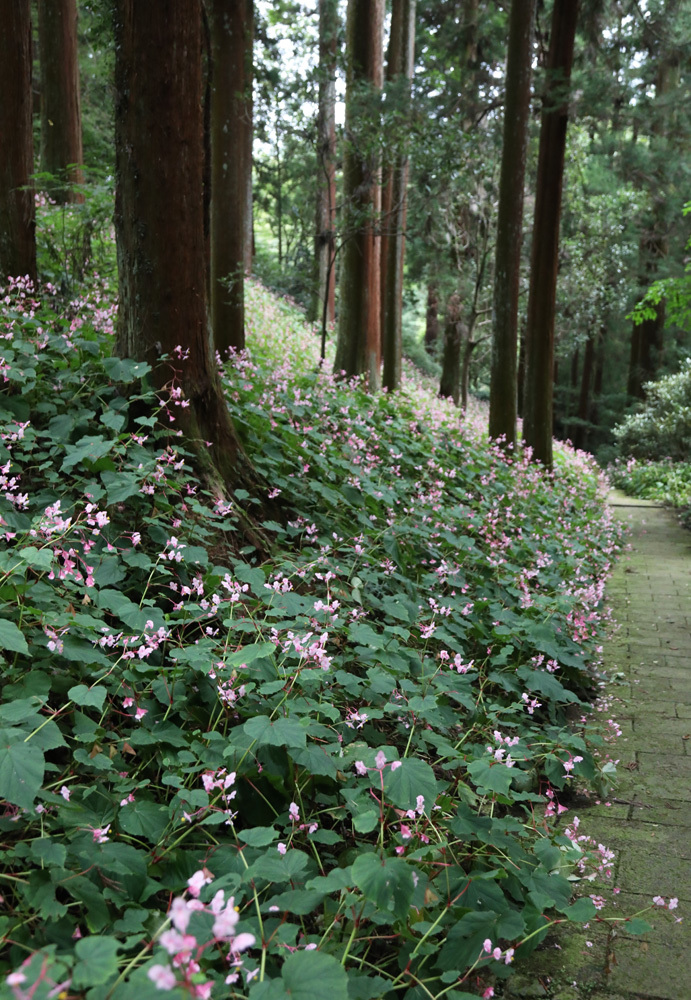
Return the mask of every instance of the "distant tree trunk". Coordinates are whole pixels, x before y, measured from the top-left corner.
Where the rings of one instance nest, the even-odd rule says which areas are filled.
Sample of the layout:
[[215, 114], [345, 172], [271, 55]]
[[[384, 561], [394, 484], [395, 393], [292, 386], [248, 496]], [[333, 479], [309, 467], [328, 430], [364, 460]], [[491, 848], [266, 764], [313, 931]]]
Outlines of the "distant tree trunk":
[[33, 171], [32, 100], [31, 73], [32, 68], [30, 0], [14, 0], [5, 6], [0, 41], [0, 283], [8, 276], [29, 275], [32, 279], [36, 278], [35, 214], [33, 189], [29, 184]]
[[591, 390], [595, 357], [595, 338], [589, 334], [585, 347], [581, 377], [577, 414], [578, 419], [572, 439], [574, 446], [580, 449], [584, 449], [587, 436], [588, 424], [591, 408]]
[[541, 122], [534, 223], [533, 228], [530, 284], [526, 338], [526, 377], [523, 434], [525, 444], [532, 448], [534, 460], [541, 462], [549, 470], [552, 466], [554, 330], [560, 218], [566, 134], [568, 119], [568, 100], [579, 0], [559, 0], [553, 7], [550, 46], [547, 61], [547, 80]]
[[[671, 0], [660, 9], [657, 20], [650, 22], [648, 26], [651, 35], [662, 48], [658, 58], [655, 86], [656, 101], [661, 104], [653, 118], [650, 130], [650, 148], [656, 152], [657, 163], [653, 178], [649, 180], [653, 205], [649, 227], [641, 236], [639, 244], [640, 287], [643, 294], [656, 278], [660, 264], [668, 254], [666, 207], [668, 198], [668, 165], [664, 142], [673, 121], [673, 107], [672, 96], [679, 82], [681, 57], [677, 42], [671, 36], [670, 27], [679, 6], [679, 0]], [[631, 347], [627, 391], [630, 396], [640, 399], [645, 397], [644, 386], [647, 382], [655, 380], [662, 354], [664, 341], [665, 303], [663, 299], [654, 309], [655, 316], [632, 326]]]
[[116, 95], [116, 225], [120, 304], [117, 354], [148, 362], [152, 366], [151, 381], [165, 399], [171, 389], [181, 389], [183, 406], [168, 404], [176, 425], [184, 432], [209, 480], [216, 486], [249, 478], [246, 463], [225, 404], [211, 348], [206, 300], [202, 186], [203, 178], [201, 34], [200, 4], [195, 0], [177, 0], [175, 17], [162, 17], [158, 5], [134, 0], [117, 0], [115, 7]]
[[503, 438], [507, 446], [514, 446], [516, 441], [518, 308], [524, 186], [531, 83], [531, 55], [535, 0], [513, 0], [511, 7], [506, 75], [504, 123], [495, 260], [493, 307], [493, 331], [490, 394], [489, 433], [492, 438]]
[[427, 287], [427, 296], [426, 319], [425, 335], [424, 342], [427, 352], [431, 354], [436, 354], [439, 334], [439, 309], [438, 286], [435, 281], [429, 280]]
[[[382, 311], [383, 373], [383, 385], [390, 391], [397, 389], [401, 383], [403, 278], [409, 163], [404, 139], [390, 167], [390, 176], [384, 190], [390, 190], [389, 202], [383, 213], [383, 226], [387, 236], [385, 253], [382, 245], [381, 290]], [[390, 73], [392, 82], [399, 78], [406, 79], [405, 100], [409, 101], [414, 62], [415, 22], [415, 0], [393, 0], [391, 27], [390, 57], [391, 65]]]
[[335, 318], [335, 237], [334, 230], [336, 191], [335, 184], [335, 125], [337, 46], [339, 24], [337, 0], [319, 0], [319, 102], [317, 122], [317, 187], [316, 206], [314, 291], [309, 315], [314, 322], [323, 318], [327, 326], [333, 325]]
[[211, 152], [210, 287], [211, 320], [215, 348], [224, 359], [229, 349], [242, 349], [245, 345], [244, 320], [244, 276], [251, 263], [251, 214], [248, 220], [248, 187], [251, 193], [252, 74], [253, 0], [206, 0], [211, 36], [211, 92], [210, 115]]
[[338, 339], [334, 371], [350, 376], [366, 374], [370, 391], [376, 391], [380, 385], [381, 343], [380, 328], [380, 243], [377, 228], [379, 223], [380, 197], [379, 168], [375, 151], [363, 147], [362, 135], [358, 132], [363, 82], [369, 83], [371, 89], [380, 90], [382, 85], [382, 40], [384, 0], [349, 0], [347, 22], [346, 144], [343, 163], [344, 189], [345, 243], [342, 256]]
[[82, 165], [83, 161], [77, 27], [77, 0], [38, 0], [39, 43], [41, 86], [41, 140], [40, 149], [41, 169], [54, 175], [60, 181], [50, 190], [51, 197], [60, 202], [84, 203], [84, 193], [74, 190], [73, 185], [83, 183]]
[[473, 331], [469, 328], [462, 328], [462, 340], [463, 346], [461, 362], [460, 385], [460, 408], [464, 411], [467, 409], [469, 396], [469, 384], [470, 366], [472, 354], [478, 342], [473, 339]]
[[453, 293], [448, 300], [446, 309], [443, 356], [439, 393], [440, 397], [451, 397], [457, 406], [460, 400], [460, 357], [463, 334], [461, 299], [457, 293]]

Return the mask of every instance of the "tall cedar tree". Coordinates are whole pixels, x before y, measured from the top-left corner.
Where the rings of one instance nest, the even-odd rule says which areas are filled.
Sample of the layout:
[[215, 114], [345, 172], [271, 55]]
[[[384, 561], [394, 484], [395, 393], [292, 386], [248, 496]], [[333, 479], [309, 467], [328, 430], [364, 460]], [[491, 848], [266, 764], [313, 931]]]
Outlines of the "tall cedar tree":
[[541, 122], [534, 221], [532, 239], [531, 270], [526, 335], [526, 374], [523, 433], [525, 444], [533, 448], [533, 458], [551, 470], [552, 459], [554, 334], [560, 217], [568, 110], [569, 86], [573, 57], [579, 0], [556, 0], [553, 8], [550, 43], [546, 67], [547, 74]]
[[159, 5], [132, 0], [117, 0], [115, 5], [116, 97], [116, 199], [115, 214], [119, 279], [119, 306], [118, 355], [148, 362], [152, 367], [152, 383], [165, 397], [171, 388], [182, 389], [184, 406], [172, 406], [177, 426], [186, 434], [208, 479], [215, 487], [249, 478], [246, 463], [224, 401], [211, 346], [206, 297], [202, 185], [203, 180], [201, 22], [199, 0], [175, 0], [168, 16], [162, 18]]
[[211, 171], [210, 242], [210, 301], [213, 336], [216, 349], [224, 359], [229, 348], [242, 349], [245, 345], [244, 320], [244, 275], [251, 265], [252, 79], [253, 0], [206, 0], [211, 40], [211, 88], [210, 117]]
[[516, 445], [518, 307], [524, 185], [531, 83], [531, 56], [535, 0], [513, 0], [510, 13], [505, 92], [505, 101], [493, 296], [493, 329], [490, 398], [489, 433], [492, 438], [504, 438], [506, 445]]
[[465, 332], [462, 319], [462, 304], [460, 296], [456, 293], [452, 293], [447, 302], [445, 320], [445, 324], [442, 365], [439, 396], [452, 398], [454, 403], [458, 406], [460, 401], [460, 370], [461, 346]]
[[[397, 389], [401, 383], [403, 278], [409, 162], [404, 140], [393, 143], [396, 148], [393, 160], [386, 172], [382, 198], [381, 299], [381, 322], [383, 353], [383, 385], [389, 391]], [[387, 72], [387, 79], [394, 83], [405, 80], [404, 91], [399, 95], [405, 101], [399, 113], [404, 117], [409, 100], [414, 64], [415, 18], [415, 0], [393, 0]]]
[[335, 127], [337, 48], [339, 26], [338, 0], [319, 0], [319, 89], [317, 127], [317, 176], [314, 261], [314, 288], [310, 314], [313, 321], [320, 321], [325, 328], [333, 324], [335, 317], [335, 235], [334, 231], [336, 192]]
[[8, 276], [29, 275], [33, 280], [36, 276], [35, 218], [34, 195], [30, 185], [30, 177], [33, 172], [32, 104], [31, 71], [32, 67], [31, 46], [31, 23], [30, 0], [12, 0], [3, 10], [3, 23], [0, 32], [0, 183], [0, 284]]
[[[640, 238], [639, 259], [641, 290], [645, 291], [657, 276], [658, 269], [668, 253], [668, 234], [669, 222], [666, 215], [669, 191], [666, 139], [669, 132], [674, 95], [679, 79], [681, 53], [672, 40], [673, 30], [679, 6], [678, 0], [669, 0], [659, 12], [659, 17], [647, 24], [645, 33], [650, 57], [658, 60], [655, 84], [655, 115], [651, 123], [649, 145], [654, 158], [653, 168], [646, 178], [650, 191], [652, 206], [651, 218]], [[633, 325], [631, 333], [631, 347], [627, 391], [629, 395], [641, 399], [645, 397], [644, 384], [655, 379], [662, 355], [665, 320], [665, 299], [652, 308], [655, 315]]]
[[370, 391], [376, 391], [380, 385], [381, 345], [380, 328], [380, 239], [377, 233], [381, 200], [377, 152], [363, 144], [361, 129], [363, 89], [377, 92], [382, 86], [382, 44], [384, 0], [349, 0], [347, 18], [346, 140], [343, 167], [343, 184], [345, 223], [345, 242], [341, 271], [338, 339], [334, 371], [351, 376], [366, 374]]
[[59, 182], [51, 190], [51, 197], [60, 202], [82, 203], [85, 195], [72, 187], [83, 183], [83, 175], [80, 168], [83, 161], [77, 27], [77, 0], [38, 0], [39, 43], [41, 91], [40, 99], [41, 115], [41, 130], [40, 153], [41, 169], [55, 176]]

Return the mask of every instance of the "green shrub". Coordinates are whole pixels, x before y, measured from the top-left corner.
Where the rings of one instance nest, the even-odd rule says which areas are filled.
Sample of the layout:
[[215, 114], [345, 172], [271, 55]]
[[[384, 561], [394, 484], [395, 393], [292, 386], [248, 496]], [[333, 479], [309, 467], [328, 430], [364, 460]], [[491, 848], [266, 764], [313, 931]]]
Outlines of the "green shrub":
[[654, 382], [647, 383], [645, 387], [647, 398], [639, 409], [625, 418], [614, 430], [621, 453], [638, 459], [684, 461], [691, 453], [691, 359], [686, 359], [680, 371]]

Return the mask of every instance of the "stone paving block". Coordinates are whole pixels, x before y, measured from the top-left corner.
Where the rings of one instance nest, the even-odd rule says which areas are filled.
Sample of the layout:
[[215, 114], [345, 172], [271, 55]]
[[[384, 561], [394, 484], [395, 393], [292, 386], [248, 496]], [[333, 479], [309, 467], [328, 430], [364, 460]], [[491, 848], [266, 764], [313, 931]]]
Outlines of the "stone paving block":
[[675, 896], [691, 903], [691, 883], [689, 879], [691, 867], [687, 859], [664, 856], [651, 845], [640, 845], [627, 844], [620, 852], [617, 874], [617, 883], [622, 890], [642, 894], [649, 894], [651, 899], [657, 895], [668, 897]]
[[657, 1000], [688, 1000], [691, 993], [683, 991], [689, 987], [688, 956], [683, 945], [655, 944], [627, 939], [619, 939], [611, 960], [610, 973], [607, 977], [607, 986], [614, 990], [632, 991], [629, 995], [639, 1000], [650, 998]]
[[682, 829], [691, 827], [691, 802], [684, 802], [677, 799], [666, 799], [646, 796], [644, 800], [633, 800], [629, 814], [632, 820], [640, 822], [655, 822], [676, 827], [680, 837], [691, 837], [691, 831]]

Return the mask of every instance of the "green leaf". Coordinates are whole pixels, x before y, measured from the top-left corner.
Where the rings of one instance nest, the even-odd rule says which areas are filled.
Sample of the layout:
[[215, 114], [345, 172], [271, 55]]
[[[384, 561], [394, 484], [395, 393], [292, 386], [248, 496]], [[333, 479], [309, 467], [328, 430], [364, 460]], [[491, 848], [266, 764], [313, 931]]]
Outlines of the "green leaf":
[[123, 831], [132, 835], [143, 837], [152, 843], [158, 843], [167, 827], [170, 819], [168, 807], [150, 801], [135, 799], [135, 802], [128, 804], [121, 808], [118, 817], [118, 823]]
[[275, 883], [289, 882], [303, 873], [308, 864], [309, 859], [307, 855], [297, 850], [290, 850], [284, 855], [280, 855], [277, 851], [265, 854], [252, 863], [244, 874], [243, 881], [249, 881], [253, 878], [259, 877]]
[[84, 436], [74, 445], [67, 445], [66, 450], [66, 456], [62, 464], [62, 471], [66, 472], [85, 462], [93, 463], [108, 454], [114, 446], [115, 441], [106, 439], [100, 436]]
[[15, 700], [0, 706], [0, 718], [3, 722], [12, 723], [18, 723], [37, 715], [37, 710], [41, 705], [44, 699], [34, 696]]
[[268, 657], [274, 654], [276, 648], [273, 642], [262, 642], [249, 644], [234, 652], [226, 658], [225, 663], [227, 667], [232, 667], [251, 664], [255, 659]]
[[348, 978], [348, 992], [349, 1000], [377, 1000], [389, 990], [390, 986], [390, 981], [378, 976], [358, 976], [350, 975]]
[[271, 898], [267, 901], [266, 906], [278, 906], [279, 910], [299, 915], [311, 914], [322, 901], [325, 895], [323, 891], [303, 889], [296, 889], [287, 891]]
[[243, 729], [251, 739], [255, 740], [259, 746], [265, 745], [304, 748], [306, 744], [306, 731], [297, 720], [290, 718], [279, 718], [274, 722], [267, 716], [261, 715], [250, 719], [244, 724]]
[[597, 910], [592, 900], [588, 897], [582, 897], [572, 905], [562, 911], [564, 915], [570, 920], [580, 923], [586, 923], [595, 917]]
[[51, 549], [45, 548], [39, 549], [33, 546], [28, 546], [18, 551], [18, 555], [21, 560], [29, 566], [38, 570], [49, 571], [51, 567], [53, 559], [53, 554]]
[[646, 921], [641, 918], [635, 918], [628, 919], [622, 926], [622, 930], [634, 935], [644, 934], [653, 930], [652, 926]]
[[9, 746], [0, 747], [0, 798], [26, 809], [31, 809], [35, 798], [43, 782], [45, 763], [44, 755], [40, 748], [29, 743], [16, 743]]
[[278, 838], [278, 832], [272, 827], [256, 827], [251, 829], [243, 830], [238, 832], [238, 838], [240, 842], [253, 847], [263, 847], [268, 845]]
[[55, 840], [49, 837], [41, 837], [32, 841], [30, 850], [32, 855], [38, 862], [54, 868], [63, 868], [67, 857], [67, 850], [64, 844], [60, 844]]
[[88, 687], [84, 684], [80, 684], [69, 689], [68, 694], [68, 698], [77, 705], [81, 707], [94, 707], [100, 710], [102, 708], [107, 692], [106, 688], [100, 686]]
[[401, 766], [395, 769], [387, 768], [385, 773], [384, 790], [386, 795], [398, 808], [408, 810], [416, 807], [418, 796], [422, 795], [424, 799], [424, 809], [426, 814], [430, 815], [438, 793], [437, 782], [431, 766], [419, 758], [406, 758], [401, 762]]
[[507, 795], [511, 787], [513, 776], [513, 769], [494, 761], [489, 757], [484, 757], [469, 763], [467, 769], [477, 787], [481, 787], [499, 794]]
[[327, 997], [331, 1000], [348, 1000], [348, 983], [345, 968], [332, 956], [317, 950], [313, 951], [298, 951], [288, 957], [283, 965], [281, 975], [286, 988], [292, 1000], [323, 1000]]
[[367, 898], [376, 904], [383, 911], [393, 911], [395, 918], [402, 919], [407, 916], [414, 893], [413, 869], [401, 858], [381, 858], [375, 853], [366, 853], [358, 856], [353, 864], [352, 871], [353, 880]]
[[28, 653], [28, 646], [24, 637], [17, 626], [13, 622], [6, 620], [0, 620], [0, 649], [22, 653]]
[[89, 987], [105, 983], [118, 972], [118, 964], [117, 960], [118, 944], [115, 938], [98, 935], [92, 935], [79, 940], [74, 949], [79, 960], [74, 969], [73, 976], [73, 985], [80, 987]]

